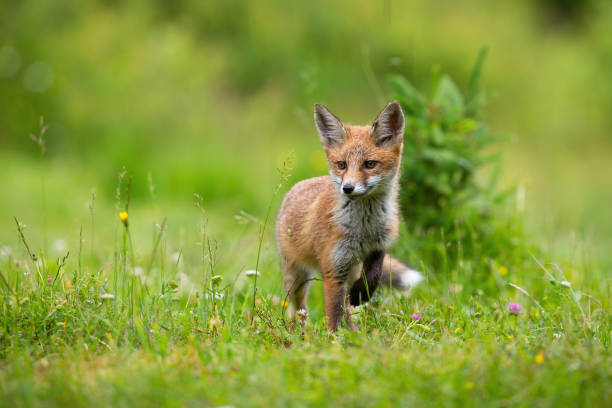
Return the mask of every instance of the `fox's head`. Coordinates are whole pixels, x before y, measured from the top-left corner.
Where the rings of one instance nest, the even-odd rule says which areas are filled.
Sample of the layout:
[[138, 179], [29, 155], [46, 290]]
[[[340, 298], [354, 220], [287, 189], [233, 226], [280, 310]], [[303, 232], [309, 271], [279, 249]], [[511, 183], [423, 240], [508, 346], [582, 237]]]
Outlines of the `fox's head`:
[[333, 114], [324, 105], [316, 104], [314, 116], [316, 125], [325, 151], [328, 159], [330, 174], [334, 182], [338, 187], [339, 193], [349, 198], [363, 197], [386, 192], [392, 186], [397, 175], [401, 159], [404, 128], [404, 117], [399, 103], [395, 101], [388, 104], [370, 126], [354, 126], [346, 124]]

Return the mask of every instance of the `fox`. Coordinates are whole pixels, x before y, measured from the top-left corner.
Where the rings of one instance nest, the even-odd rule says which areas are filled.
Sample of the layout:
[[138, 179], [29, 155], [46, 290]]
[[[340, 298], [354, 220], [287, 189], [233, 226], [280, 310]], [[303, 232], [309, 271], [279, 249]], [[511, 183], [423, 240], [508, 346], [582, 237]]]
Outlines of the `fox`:
[[370, 300], [380, 282], [402, 288], [414, 286], [423, 279], [422, 274], [387, 254], [387, 250], [397, 236], [399, 228], [398, 202], [399, 176], [403, 145], [405, 119], [399, 102], [391, 101], [369, 126], [356, 126], [345, 123], [322, 104], [314, 104], [314, 120], [329, 167], [329, 175], [302, 180], [293, 186], [283, 198], [276, 220], [276, 239], [279, 252], [283, 285], [288, 299], [288, 311], [292, 324], [296, 325], [296, 314], [303, 326], [308, 314], [307, 299], [310, 285], [319, 270], [322, 277], [324, 297], [324, 310], [329, 331], [335, 331], [346, 316], [347, 326], [352, 327], [349, 305], [357, 306]]

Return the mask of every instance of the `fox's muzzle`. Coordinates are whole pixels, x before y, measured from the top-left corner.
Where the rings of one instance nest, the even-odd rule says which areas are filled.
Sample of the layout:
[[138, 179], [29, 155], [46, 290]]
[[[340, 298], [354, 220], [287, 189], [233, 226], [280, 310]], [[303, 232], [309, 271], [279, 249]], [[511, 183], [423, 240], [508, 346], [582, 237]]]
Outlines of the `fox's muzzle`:
[[355, 197], [363, 195], [367, 193], [368, 191], [368, 187], [363, 183], [343, 183], [341, 189], [343, 194], [350, 197]]

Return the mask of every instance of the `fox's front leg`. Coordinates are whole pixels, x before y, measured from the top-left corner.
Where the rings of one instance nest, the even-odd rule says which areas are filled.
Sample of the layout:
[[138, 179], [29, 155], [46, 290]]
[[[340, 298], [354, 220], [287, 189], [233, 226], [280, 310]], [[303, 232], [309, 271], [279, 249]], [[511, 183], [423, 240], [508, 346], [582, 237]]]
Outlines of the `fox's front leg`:
[[346, 278], [340, 278], [334, 275], [333, 271], [329, 271], [328, 273], [323, 275], [323, 285], [325, 309], [325, 314], [328, 320], [328, 327], [330, 331], [336, 331], [339, 323], [344, 316], [345, 306], [345, 302], [347, 291], [347, 285]]
[[350, 301], [350, 305], [357, 306], [363, 303], [369, 301], [378, 285], [382, 274], [382, 270], [384, 255], [385, 254], [383, 250], [379, 250], [373, 252], [363, 260], [363, 271], [365, 276], [362, 275], [352, 286], [349, 293]]

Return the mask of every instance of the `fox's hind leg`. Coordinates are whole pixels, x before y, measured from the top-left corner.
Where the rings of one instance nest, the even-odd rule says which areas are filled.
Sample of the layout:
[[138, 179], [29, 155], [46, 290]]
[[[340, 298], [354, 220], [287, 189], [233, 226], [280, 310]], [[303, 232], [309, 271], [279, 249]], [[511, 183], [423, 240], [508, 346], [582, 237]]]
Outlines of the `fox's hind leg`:
[[300, 324], [304, 325], [308, 313], [307, 300], [308, 293], [311, 282], [311, 274], [308, 269], [297, 265], [293, 262], [286, 261], [281, 263], [283, 279], [283, 283], [289, 303], [289, 315], [294, 326], [296, 319], [296, 315], [299, 313]]
[[364, 275], [354, 282], [350, 290], [349, 295], [350, 304], [353, 306], [357, 306], [370, 300], [374, 293], [380, 281], [382, 270], [384, 255], [384, 251], [378, 250], [367, 256], [363, 263], [363, 267]]

